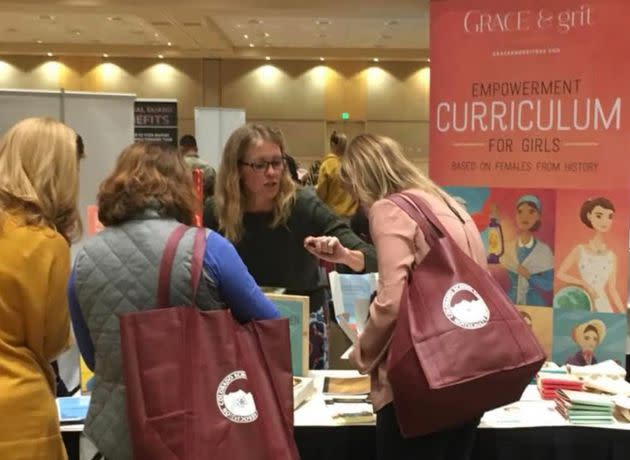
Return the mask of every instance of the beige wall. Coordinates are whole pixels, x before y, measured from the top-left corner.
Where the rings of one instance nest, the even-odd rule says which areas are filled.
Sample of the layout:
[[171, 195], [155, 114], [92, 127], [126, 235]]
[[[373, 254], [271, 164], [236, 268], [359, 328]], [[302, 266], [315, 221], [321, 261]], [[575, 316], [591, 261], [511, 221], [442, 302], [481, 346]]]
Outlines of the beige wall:
[[91, 57], [57, 57], [8, 56], [0, 58], [0, 88], [59, 89], [105, 92], [125, 92], [148, 98], [174, 98], [178, 100], [179, 133], [194, 132], [194, 106], [245, 107], [248, 119], [272, 123], [284, 130], [290, 150], [300, 161], [307, 163], [323, 155], [327, 147], [327, 130], [332, 126], [343, 129], [344, 125], [340, 118], [342, 112], [349, 112], [351, 125], [345, 125], [354, 132], [361, 124], [368, 131], [391, 136], [400, 141], [414, 162], [424, 167], [428, 153], [429, 71], [425, 64], [414, 62], [398, 62], [372, 63], [352, 61], [347, 62], [222, 60], [183, 59], [159, 61], [152, 59], [112, 58], [107, 60]]

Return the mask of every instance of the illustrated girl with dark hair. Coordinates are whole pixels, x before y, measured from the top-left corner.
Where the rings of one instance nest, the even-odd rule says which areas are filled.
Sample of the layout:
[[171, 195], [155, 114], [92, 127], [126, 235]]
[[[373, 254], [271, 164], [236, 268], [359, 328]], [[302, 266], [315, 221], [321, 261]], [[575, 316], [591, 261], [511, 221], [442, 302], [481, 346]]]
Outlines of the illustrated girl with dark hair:
[[[580, 221], [593, 231], [593, 237], [585, 243], [577, 245], [565, 259], [559, 267], [558, 278], [564, 282], [582, 287], [590, 296], [593, 310], [600, 312], [624, 313], [624, 308], [616, 285], [617, 273], [617, 258], [613, 251], [606, 245], [606, 234], [611, 230], [615, 211], [613, 203], [605, 197], [599, 197], [584, 201], [580, 211]], [[578, 276], [570, 273], [575, 265]]]

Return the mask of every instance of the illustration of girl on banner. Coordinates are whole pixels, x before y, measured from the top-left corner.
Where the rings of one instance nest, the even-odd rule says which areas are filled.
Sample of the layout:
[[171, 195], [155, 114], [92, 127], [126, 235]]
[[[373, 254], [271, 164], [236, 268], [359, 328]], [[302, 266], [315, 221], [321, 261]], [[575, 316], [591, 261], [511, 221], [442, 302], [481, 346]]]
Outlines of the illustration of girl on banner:
[[511, 287], [508, 294], [512, 301], [518, 305], [542, 306], [549, 305], [542, 294], [544, 292], [550, 293], [553, 288], [554, 263], [552, 250], [548, 245], [536, 238], [534, 234], [541, 226], [542, 203], [538, 196], [531, 194], [521, 196], [517, 201], [515, 220], [517, 231], [517, 235], [515, 239], [506, 243], [505, 252], [501, 257], [500, 262], [507, 271], [511, 282]]
[[567, 359], [566, 364], [581, 366], [596, 364], [599, 362], [594, 354], [595, 350], [604, 339], [606, 334], [606, 326], [602, 320], [594, 319], [575, 326], [572, 331], [572, 339], [581, 349], [572, 356]]
[[[594, 232], [592, 238], [581, 244], [577, 244], [561, 264], [558, 271], [558, 280], [583, 288], [590, 298], [590, 307], [592, 311], [614, 313], [624, 313], [624, 308], [616, 285], [617, 275], [617, 255], [606, 245], [606, 234], [612, 229], [615, 208], [612, 202], [603, 196], [586, 200], [582, 205], [580, 212], [580, 221]], [[578, 276], [573, 271], [575, 266]]]

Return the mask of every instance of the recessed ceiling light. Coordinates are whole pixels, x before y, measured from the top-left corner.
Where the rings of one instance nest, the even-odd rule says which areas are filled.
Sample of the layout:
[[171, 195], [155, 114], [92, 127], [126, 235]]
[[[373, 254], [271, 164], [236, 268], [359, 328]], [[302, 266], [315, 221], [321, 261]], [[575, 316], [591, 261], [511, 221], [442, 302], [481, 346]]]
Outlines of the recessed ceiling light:
[[52, 57], [53, 55], [53, 53], [52, 52], [48, 52], [47, 55], [48, 57]]
[[172, 46], [172, 42], [169, 42], [168, 41], [167, 46], [171, 47]]
[[242, 36], [246, 39], [247, 39], [250, 37], [246, 34], [245, 34]]
[[102, 56], [103, 58], [107, 58], [110, 56], [106, 53], [103, 53]]
[[325, 61], [325, 58], [323, 57], [318, 58], [321, 60], [319, 61]]
[[270, 61], [271, 60], [270, 56], [266, 56], [265, 59], [265, 60]]
[[264, 35], [265, 37], [269, 37], [271, 35], [269, 33], [265, 32]]
[[379, 62], [379, 58], [373, 58], [373, 62]]
[[36, 41], [37, 44], [41, 44], [44, 42], [40, 39], [39, 39], [37, 40]]
[[81, 31], [79, 30], [73, 30], [72, 33], [77, 36], [81, 35]]
[[255, 45], [253, 43], [249, 43], [249, 47], [253, 48]]
[[110, 16], [106, 18], [108, 19], [107, 20], [111, 22], [118, 22], [122, 21], [122, 18], [119, 16]]
[[165, 57], [161, 54], [159, 54], [158, 57], [159, 59], [163, 59]]
[[321, 19], [316, 21], [316, 24], [321, 26], [324, 25], [330, 25], [331, 23], [331, 21], [326, 19]]
[[154, 37], [157, 37], [155, 38], [159, 37], [159, 33], [155, 32], [157, 33], [154, 33]]
[[430, 58], [428, 58], [427, 57], [426, 62], [431, 62]]
[[238, 29], [242, 28], [242, 25], [240, 24], [235, 24], [235, 27]]

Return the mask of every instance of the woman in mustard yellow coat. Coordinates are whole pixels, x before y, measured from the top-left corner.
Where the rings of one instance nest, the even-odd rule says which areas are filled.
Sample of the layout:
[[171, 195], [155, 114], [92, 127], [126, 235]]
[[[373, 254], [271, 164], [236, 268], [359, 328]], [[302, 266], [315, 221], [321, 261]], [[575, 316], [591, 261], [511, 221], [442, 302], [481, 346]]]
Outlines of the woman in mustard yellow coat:
[[325, 156], [320, 166], [316, 188], [317, 195], [332, 211], [340, 217], [348, 219], [354, 215], [357, 209], [357, 203], [347, 190], [344, 189], [340, 180], [339, 175], [341, 164], [341, 158], [344, 154], [347, 144], [347, 138], [345, 134], [341, 133], [333, 132], [330, 139], [330, 144], [331, 152]]
[[66, 289], [70, 267], [69, 241], [80, 232], [80, 228], [76, 206], [78, 183], [76, 135], [70, 128], [52, 119], [30, 118], [20, 122], [10, 129], [0, 141], [0, 460], [58, 460], [67, 458], [60, 433], [55, 400], [55, 380], [50, 362], [68, 347], [70, 341], [69, 318]]

